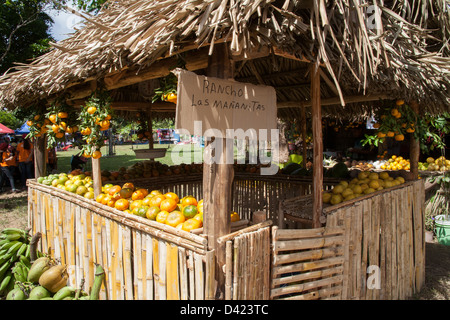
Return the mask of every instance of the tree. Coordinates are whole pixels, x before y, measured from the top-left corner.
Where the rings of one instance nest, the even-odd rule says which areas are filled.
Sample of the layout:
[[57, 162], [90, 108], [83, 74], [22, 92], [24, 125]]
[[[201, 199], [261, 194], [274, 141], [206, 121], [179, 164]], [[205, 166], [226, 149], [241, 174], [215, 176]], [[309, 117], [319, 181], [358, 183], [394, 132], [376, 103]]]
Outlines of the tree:
[[49, 42], [52, 38], [49, 32], [49, 28], [53, 22], [51, 18], [44, 12], [44, 8], [47, 6], [47, 2], [42, 0], [5, 0], [0, 6], [0, 73], [3, 73], [13, 66], [15, 62], [26, 63], [49, 50]]
[[[47, 9], [66, 10], [66, 5], [70, 0], [54, 1], [56, 0], [2, 0], [0, 7], [0, 74], [2, 74], [12, 67], [17, 63], [27, 63], [50, 50], [50, 41], [55, 41], [50, 34], [50, 28], [53, 22], [50, 16], [46, 12]], [[81, 10], [93, 14], [97, 14], [106, 0], [71, 0], [71, 3]]]
[[23, 123], [22, 121], [15, 117], [15, 115], [9, 112], [4, 111], [0, 111], [0, 123], [4, 125], [9, 128], [14, 130], [19, 128]]

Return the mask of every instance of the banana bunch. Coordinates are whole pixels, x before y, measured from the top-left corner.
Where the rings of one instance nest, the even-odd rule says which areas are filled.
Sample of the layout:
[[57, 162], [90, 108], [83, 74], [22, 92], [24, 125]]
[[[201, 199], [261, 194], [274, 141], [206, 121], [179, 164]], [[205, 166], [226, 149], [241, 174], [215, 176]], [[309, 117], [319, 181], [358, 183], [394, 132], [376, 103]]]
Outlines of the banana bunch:
[[29, 268], [31, 266], [30, 261], [30, 243], [31, 237], [27, 231], [15, 228], [7, 228], [0, 231], [0, 296], [6, 295], [9, 291], [13, 289], [17, 281], [26, 281]]

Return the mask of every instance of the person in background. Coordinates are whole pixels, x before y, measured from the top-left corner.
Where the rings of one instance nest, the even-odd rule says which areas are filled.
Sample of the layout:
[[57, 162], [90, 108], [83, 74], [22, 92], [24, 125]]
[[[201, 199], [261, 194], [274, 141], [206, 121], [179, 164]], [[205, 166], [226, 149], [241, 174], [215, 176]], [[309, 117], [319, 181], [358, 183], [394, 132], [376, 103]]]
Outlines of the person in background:
[[17, 148], [19, 168], [21, 177], [22, 188], [26, 188], [26, 179], [33, 179], [33, 146], [30, 142], [26, 137], [26, 133], [22, 137], [22, 142], [18, 144]]
[[83, 169], [83, 167], [87, 161], [87, 158], [86, 158], [81, 155], [76, 154], [72, 156], [71, 163], [71, 167], [72, 171], [78, 169]]
[[47, 149], [47, 170], [49, 173], [53, 173], [56, 172], [57, 168], [57, 162], [56, 149], [54, 148], [49, 148], [51, 149]]
[[14, 152], [14, 147], [9, 145], [8, 143], [2, 143], [0, 146], [0, 151], [2, 151], [2, 161], [0, 164], [2, 173], [0, 177], [0, 192], [2, 192], [3, 187], [5, 179], [5, 175], [9, 180], [12, 192], [20, 192], [15, 188], [15, 184], [13, 172], [14, 168], [16, 165], [16, 155]]

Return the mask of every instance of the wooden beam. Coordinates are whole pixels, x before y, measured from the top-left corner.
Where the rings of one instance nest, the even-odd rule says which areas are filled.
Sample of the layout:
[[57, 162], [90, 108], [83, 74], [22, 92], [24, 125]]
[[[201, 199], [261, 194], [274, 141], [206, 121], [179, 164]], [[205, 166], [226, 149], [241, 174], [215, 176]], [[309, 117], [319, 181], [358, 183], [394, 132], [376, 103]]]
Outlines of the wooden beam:
[[47, 145], [46, 138], [46, 134], [42, 137], [36, 138], [34, 141], [34, 162], [35, 174], [35, 178], [46, 176], [46, 166], [47, 152], [46, 143]]
[[[349, 96], [344, 98], [346, 104], [351, 103], [357, 103], [368, 102], [387, 99], [391, 99], [392, 97], [388, 95], [384, 94], [378, 95], [367, 95]], [[312, 107], [312, 100], [307, 101], [297, 101], [281, 102], [277, 104], [279, 109], [288, 108], [296, 108], [294, 107], [300, 108], [301, 106]], [[321, 99], [321, 106], [341, 105], [339, 97], [334, 97], [332, 98]]]
[[[227, 159], [226, 147], [227, 143], [226, 139], [218, 138], [216, 139], [222, 139], [222, 150], [214, 150], [214, 152], [221, 152], [221, 158], [218, 163], [207, 164], [206, 161], [203, 166], [203, 186], [204, 212], [207, 212], [204, 219], [204, 223], [203, 227], [208, 239], [208, 250], [215, 250], [216, 260], [216, 276], [217, 286], [216, 299], [223, 299], [225, 291], [225, 279], [222, 267], [226, 264], [225, 253], [225, 248], [224, 244], [218, 244], [217, 239], [231, 232], [231, 220], [230, 216], [232, 201], [232, 191], [231, 189], [234, 176], [233, 159]], [[226, 79], [232, 78], [233, 73], [231, 62], [228, 53], [228, 47], [224, 44], [215, 44], [213, 55], [209, 58], [207, 73], [208, 76]], [[206, 151], [205, 157], [209, 156]]]
[[[411, 133], [410, 144], [410, 171], [411, 179], [414, 180], [418, 179], [419, 175], [418, 174], [418, 165], [420, 153], [420, 141], [414, 138], [414, 134]], [[412, 109], [417, 116], [418, 118], [419, 114], [419, 106], [417, 102], [415, 101], [411, 101], [410, 104], [411, 109]]]
[[312, 113], [313, 144], [313, 228], [317, 228], [321, 227], [320, 218], [322, 214], [323, 202], [323, 197], [322, 193], [323, 185], [323, 148], [322, 125], [321, 103], [320, 94], [320, 67], [316, 64], [311, 64], [311, 91]]
[[[103, 78], [106, 86], [107, 91], [139, 83], [145, 81], [159, 78], [167, 76], [176, 66], [178, 61], [174, 56], [157, 61], [143, 70], [126, 68], [119, 72], [115, 72], [111, 74], [107, 75]], [[186, 63], [186, 69], [190, 71], [194, 71], [207, 68], [208, 62], [208, 49], [207, 47], [186, 52], [184, 59]], [[92, 93], [90, 83], [81, 83], [80, 85], [74, 86], [67, 90], [71, 97], [68, 100], [75, 100], [84, 98], [88, 96]]]

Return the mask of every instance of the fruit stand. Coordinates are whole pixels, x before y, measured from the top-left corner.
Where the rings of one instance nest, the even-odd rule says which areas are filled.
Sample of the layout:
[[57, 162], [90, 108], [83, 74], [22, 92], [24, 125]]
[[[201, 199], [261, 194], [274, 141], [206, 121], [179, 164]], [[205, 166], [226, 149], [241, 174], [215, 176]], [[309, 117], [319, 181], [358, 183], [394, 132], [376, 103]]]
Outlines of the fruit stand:
[[[298, 4], [288, 1], [283, 5], [258, 1], [250, 4], [239, 1], [233, 6], [224, 1], [183, 4], [171, 0], [166, 7], [155, 1], [114, 2], [93, 21], [86, 21], [86, 27], [29, 66], [2, 78], [2, 103], [7, 106], [39, 104], [35, 137], [35, 162], [37, 179], [28, 180], [28, 220], [33, 232], [42, 233], [41, 249], [69, 265], [69, 282], [77, 286], [84, 279], [88, 290], [94, 280], [95, 263], [105, 268], [105, 280], [100, 292], [101, 299], [207, 299], [406, 299], [422, 287], [424, 280], [423, 180], [418, 179], [419, 142], [410, 131], [410, 165], [400, 178], [385, 170], [359, 170], [363, 175], [341, 177], [343, 166], [331, 171], [334, 175], [327, 177], [323, 162], [322, 115], [340, 118], [361, 117], [399, 101], [406, 95], [413, 117], [425, 110], [441, 110], [446, 78], [436, 71], [448, 68], [443, 59], [428, 52], [424, 69], [412, 68], [404, 69], [399, 85], [397, 64], [404, 59], [394, 51], [379, 51], [379, 59], [372, 58], [372, 47], [385, 48], [383, 37], [366, 38], [361, 35], [371, 31], [360, 20], [354, 32], [338, 34], [349, 41], [338, 41], [328, 23], [338, 26], [354, 18], [350, 14], [329, 14], [324, 4]], [[179, 117], [180, 108], [188, 106], [182, 101], [169, 102], [166, 98], [173, 87], [173, 70], [177, 67], [195, 74], [194, 79], [229, 81], [235, 85], [242, 84], [250, 91], [263, 87], [276, 93], [276, 118], [301, 119], [302, 135], [309, 120], [312, 125], [312, 172], [306, 177], [280, 173], [266, 176], [255, 172], [239, 172], [233, 162], [193, 164], [187, 173], [186, 166], [168, 171], [145, 172], [132, 176], [120, 171], [106, 174], [101, 170], [100, 146], [113, 118], [131, 114], [142, 123], [142, 136], [151, 131], [151, 116]], [[45, 147], [47, 142], [62, 140], [61, 129], [77, 132], [63, 112], [74, 109], [79, 115], [83, 154], [92, 159], [92, 172], [49, 175], [45, 172]], [[390, 78], [382, 82], [375, 75], [379, 66]], [[349, 44], [370, 41], [362, 53]], [[205, 160], [209, 160], [212, 141], [205, 141]], [[223, 104], [213, 112], [217, 119], [226, 112]], [[423, 90], [408, 90], [405, 85], [418, 82]], [[159, 93], [161, 99], [148, 100], [148, 90]], [[396, 33], [396, 24], [386, 23], [386, 32]], [[364, 15], [363, 7], [351, 8], [339, 1], [342, 6]], [[423, 53], [425, 49], [421, 44], [407, 43]], [[57, 57], [64, 57], [65, 65], [53, 64]], [[351, 60], [356, 56], [363, 59], [367, 65]], [[387, 56], [394, 63], [386, 67]], [[185, 87], [177, 83], [178, 94]], [[364, 83], [364, 93], [356, 89]], [[261, 120], [255, 112], [251, 120]], [[151, 205], [142, 210], [144, 200]], [[158, 207], [158, 212], [151, 212], [149, 207]], [[416, 78], [433, 79], [427, 83]], [[30, 82], [38, 87], [31, 91]]]

